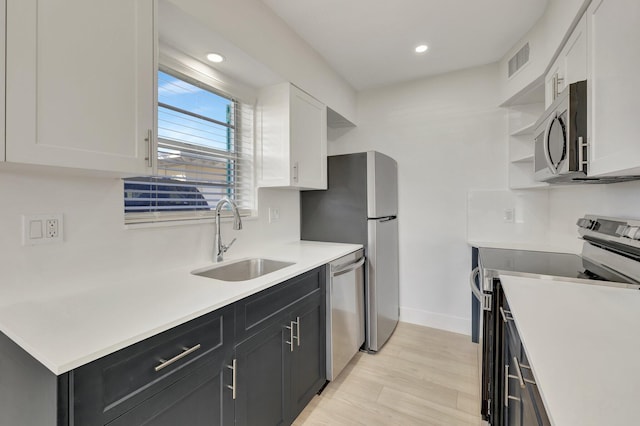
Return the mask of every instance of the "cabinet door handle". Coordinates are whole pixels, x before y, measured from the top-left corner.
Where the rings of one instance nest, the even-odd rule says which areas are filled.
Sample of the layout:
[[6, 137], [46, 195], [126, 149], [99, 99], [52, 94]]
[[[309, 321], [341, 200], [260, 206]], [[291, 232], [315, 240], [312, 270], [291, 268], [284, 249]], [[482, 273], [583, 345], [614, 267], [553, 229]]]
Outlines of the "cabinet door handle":
[[147, 136], [145, 140], [147, 144], [147, 156], [145, 159], [147, 162], [147, 166], [152, 168], [153, 164], [153, 156], [154, 152], [153, 147], [154, 147], [153, 140], [153, 132], [150, 128], [147, 131]]
[[293, 180], [296, 184], [298, 182], [299, 174], [299, 164], [297, 160], [293, 165]]
[[501, 307], [499, 307], [499, 310], [503, 320], [505, 323], [510, 320], [511, 320], [512, 322], [513, 318], [512, 316], [507, 316], [507, 314], [511, 315], [511, 311], [506, 311]]
[[227, 385], [227, 389], [228, 388], [232, 390], [232, 399], [235, 400], [236, 398], [236, 389], [237, 359], [233, 359], [232, 364], [233, 365], [227, 365], [227, 369], [228, 368], [232, 370], [232, 383], [231, 385]]
[[517, 376], [513, 378], [517, 378], [519, 382], [521, 388], [523, 389], [525, 388], [525, 384], [520, 365], [516, 357], [514, 355], [513, 360], [515, 364]]
[[300, 318], [299, 315], [294, 323], [296, 324], [296, 334], [295, 338], [297, 343], [297, 346], [300, 346], [301, 339], [300, 328]]
[[507, 408], [509, 405], [509, 400], [521, 401], [519, 400], [521, 399], [514, 396], [509, 395], [509, 379], [512, 378], [517, 378], [517, 377], [509, 374], [509, 365], [505, 365], [505, 372], [504, 387], [505, 397], [504, 404]]
[[286, 343], [290, 345], [290, 351], [293, 352], [294, 348], [294, 332], [293, 321], [291, 321], [289, 326], [286, 326], [286, 330], [287, 328], [290, 332], [290, 340], [286, 341]]
[[198, 344], [190, 348], [183, 347], [183, 352], [179, 354], [168, 360], [160, 359], [161, 364], [160, 364], [153, 369], [157, 372], [165, 368], [179, 360], [196, 351], [201, 348], [201, 344]]
[[585, 159], [585, 150], [588, 150], [588, 146], [587, 142], [584, 142], [584, 139], [581, 135], [578, 139], [578, 171], [584, 172], [586, 173], [586, 169], [588, 161], [588, 154]]

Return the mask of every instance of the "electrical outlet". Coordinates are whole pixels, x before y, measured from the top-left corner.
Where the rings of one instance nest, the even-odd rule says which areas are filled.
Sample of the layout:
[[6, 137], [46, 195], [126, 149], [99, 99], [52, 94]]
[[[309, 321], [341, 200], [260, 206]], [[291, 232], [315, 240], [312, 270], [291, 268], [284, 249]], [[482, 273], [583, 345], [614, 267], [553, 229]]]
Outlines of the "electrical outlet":
[[23, 245], [35, 245], [53, 243], [58, 243], [63, 241], [63, 214], [39, 214], [37, 215], [22, 215], [23, 225]]
[[58, 220], [53, 218], [51, 219], [47, 219], [46, 222], [46, 238], [53, 239], [58, 237]]
[[270, 206], [269, 211], [269, 223], [272, 223], [278, 220], [279, 220], [279, 209], [277, 208], [271, 208]]
[[503, 219], [505, 223], [514, 223], [515, 217], [515, 209], [513, 208], [508, 208], [504, 210], [504, 214]]

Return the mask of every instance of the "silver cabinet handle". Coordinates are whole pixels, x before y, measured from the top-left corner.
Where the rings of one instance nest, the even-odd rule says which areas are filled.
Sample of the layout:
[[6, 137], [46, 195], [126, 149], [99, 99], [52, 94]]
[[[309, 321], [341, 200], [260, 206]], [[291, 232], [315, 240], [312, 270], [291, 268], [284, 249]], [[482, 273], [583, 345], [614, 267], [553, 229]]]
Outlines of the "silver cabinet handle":
[[286, 329], [290, 330], [290, 340], [286, 341], [286, 343], [290, 345], [290, 351], [293, 352], [294, 348], [294, 344], [293, 342], [295, 337], [294, 336], [294, 332], [293, 321], [291, 321], [289, 326], [286, 326]]
[[183, 347], [183, 352], [179, 354], [168, 360], [160, 359], [161, 364], [154, 368], [156, 372], [157, 372], [165, 368], [179, 360], [196, 351], [201, 348], [201, 344], [198, 344], [190, 348]]
[[533, 385], [537, 385], [536, 384], [535, 380], [527, 379], [528, 378], [523, 378], [522, 370], [523, 368], [527, 369], [531, 371], [532, 370], [530, 366], [528, 365], [522, 364], [518, 361], [516, 357], [514, 357], [514, 360], [518, 369], [517, 371], [519, 378], [521, 378], [522, 379], [521, 386], [524, 387], [524, 383], [528, 383]]
[[296, 184], [298, 182], [299, 174], [299, 164], [297, 160], [293, 165], [293, 180]]
[[515, 364], [517, 376], [514, 378], [517, 378], [519, 382], [521, 388], [525, 389], [525, 384], [520, 366], [518, 361], [516, 357], [514, 355], [513, 360]]
[[507, 314], [511, 315], [511, 311], [506, 311], [501, 307], [499, 307], [500, 312], [503, 320], [505, 323], [510, 320], [513, 321], [513, 317], [511, 316], [507, 316]]
[[588, 163], [587, 159], [586, 159], [584, 154], [584, 150], [588, 150], [588, 146], [586, 142], [584, 142], [584, 139], [581, 135], [578, 139], [578, 171], [585, 172], [586, 172], [587, 163]]
[[145, 159], [147, 162], [148, 167], [152, 167], [153, 165], [153, 146], [154, 148], [153, 139], [153, 132], [150, 128], [147, 131], [147, 136], [145, 140], [147, 144], [147, 156]]
[[295, 337], [297, 342], [297, 346], [300, 346], [301, 341], [300, 326], [300, 317], [298, 316], [295, 322], [297, 331]]
[[505, 386], [504, 385], [505, 393], [505, 397], [504, 404], [507, 408], [509, 405], [509, 400], [521, 401], [519, 400], [521, 399], [514, 396], [509, 395], [509, 379], [512, 378], [516, 378], [516, 376], [510, 375], [509, 372], [509, 365], [505, 365], [505, 380], [504, 378]]
[[235, 400], [236, 398], [236, 391], [237, 363], [237, 359], [233, 359], [232, 364], [233, 365], [227, 365], [227, 369], [228, 368], [232, 370], [232, 383], [231, 385], [227, 385], [227, 389], [228, 388], [232, 390], [232, 399]]

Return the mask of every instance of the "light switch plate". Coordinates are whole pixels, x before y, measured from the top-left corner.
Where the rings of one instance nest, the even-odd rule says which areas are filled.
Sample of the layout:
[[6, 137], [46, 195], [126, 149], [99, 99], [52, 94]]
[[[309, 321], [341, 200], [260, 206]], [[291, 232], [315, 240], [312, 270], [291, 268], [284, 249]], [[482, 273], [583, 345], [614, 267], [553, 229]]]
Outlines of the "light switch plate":
[[63, 242], [63, 214], [59, 213], [53, 213], [51, 214], [22, 215], [23, 227], [23, 245], [35, 245], [57, 243]]

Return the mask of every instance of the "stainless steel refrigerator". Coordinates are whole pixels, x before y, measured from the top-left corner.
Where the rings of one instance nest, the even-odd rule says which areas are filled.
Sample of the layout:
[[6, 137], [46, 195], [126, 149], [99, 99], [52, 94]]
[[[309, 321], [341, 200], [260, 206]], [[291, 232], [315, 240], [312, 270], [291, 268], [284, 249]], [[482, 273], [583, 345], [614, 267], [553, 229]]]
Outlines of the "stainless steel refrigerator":
[[365, 349], [374, 352], [379, 350], [393, 333], [399, 318], [398, 222], [397, 177], [397, 164], [394, 159], [378, 152], [370, 151], [328, 157], [328, 189], [324, 191], [305, 191], [301, 193], [301, 236], [303, 240], [357, 243], [364, 244], [367, 263], [365, 278], [366, 319], [365, 324]]

